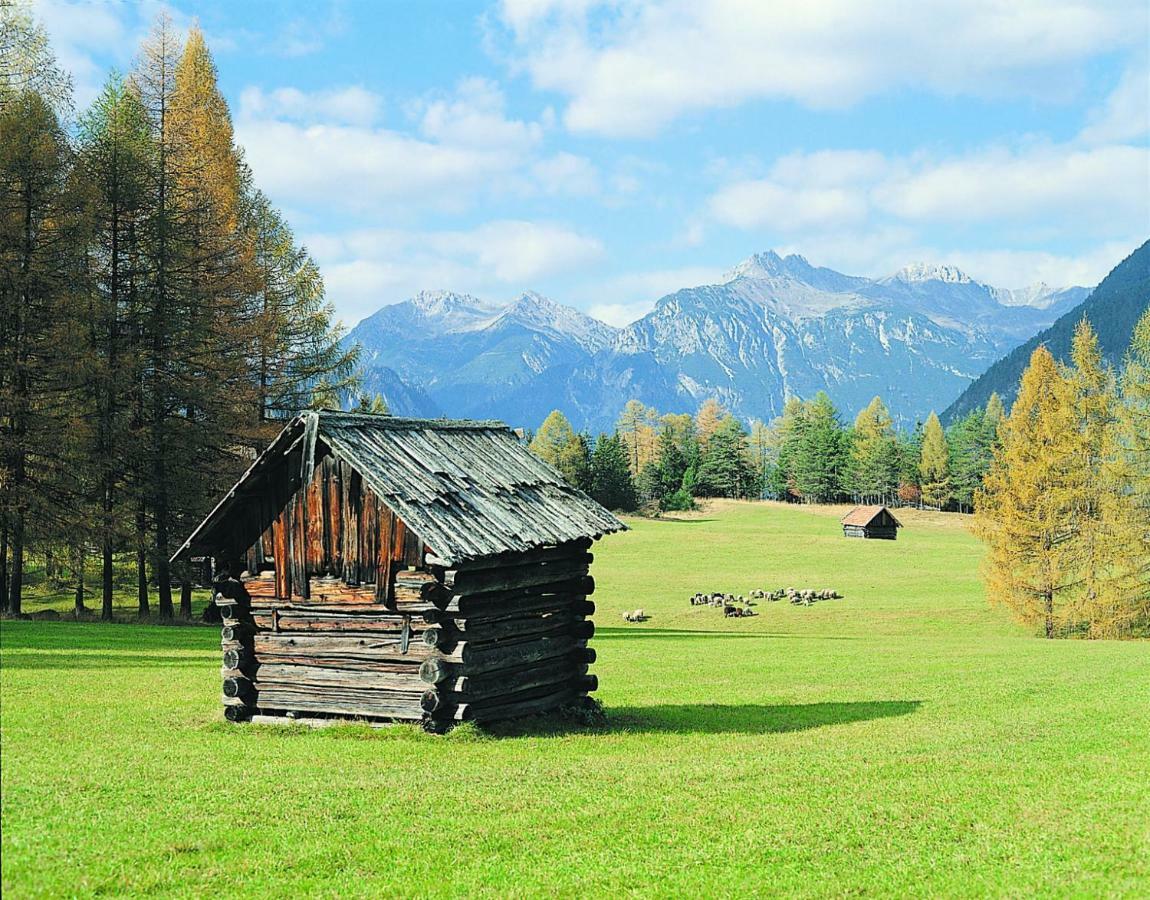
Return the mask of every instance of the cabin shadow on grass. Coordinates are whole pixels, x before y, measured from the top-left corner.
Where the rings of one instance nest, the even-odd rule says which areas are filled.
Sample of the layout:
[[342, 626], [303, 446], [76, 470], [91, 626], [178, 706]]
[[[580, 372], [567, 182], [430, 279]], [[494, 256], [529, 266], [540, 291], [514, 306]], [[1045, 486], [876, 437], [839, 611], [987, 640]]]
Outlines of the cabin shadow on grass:
[[492, 737], [558, 736], [572, 733], [595, 734], [773, 734], [807, 730], [821, 727], [909, 715], [917, 711], [922, 700], [895, 701], [823, 702], [818, 703], [765, 705], [755, 704], [663, 704], [651, 706], [606, 707], [606, 724], [588, 724], [557, 715], [539, 716], [492, 724], [483, 729], [483, 733]]
[[908, 715], [918, 710], [923, 702], [917, 700], [894, 701], [826, 702], [799, 704], [757, 705], [670, 704], [641, 707], [607, 708], [609, 730], [636, 733], [715, 734], [765, 734], [791, 732], [842, 724]]

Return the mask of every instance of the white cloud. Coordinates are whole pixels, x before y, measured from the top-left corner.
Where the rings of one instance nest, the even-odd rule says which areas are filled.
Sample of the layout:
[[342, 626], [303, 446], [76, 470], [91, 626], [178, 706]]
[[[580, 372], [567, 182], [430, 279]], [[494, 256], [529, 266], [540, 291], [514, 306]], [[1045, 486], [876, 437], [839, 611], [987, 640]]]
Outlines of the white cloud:
[[604, 255], [602, 242], [557, 223], [497, 219], [468, 230], [406, 232], [389, 229], [360, 229], [341, 234], [311, 234], [306, 242], [324, 271], [327, 293], [346, 322], [353, 322], [387, 303], [397, 302], [421, 289], [441, 288], [478, 293], [523, 289], [540, 280], [589, 265]]
[[1114, 241], [1092, 246], [1077, 254], [1059, 254], [1046, 251], [1008, 250], [968, 251], [951, 251], [947, 259], [978, 279], [1001, 287], [1018, 288], [1041, 282], [1056, 286], [1095, 286], [1123, 259], [1137, 247], [1137, 243]]
[[843, 188], [797, 187], [784, 186], [766, 179], [733, 183], [722, 188], [710, 200], [711, 215], [720, 222], [742, 228], [750, 228], [767, 224], [785, 231], [821, 228], [862, 221], [867, 217], [868, 207], [866, 198], [859, 191]]
[[246, 87], [240, 94], [239, 115], [245, 119], [268, 118], [310, 123], [323, 121], [341, 124], [369, 126], [378, 118], [382, 105], [380, 96], [358, 84], [334, 89], [307, 92], [296, 88], [286, 87], [267, 91], [255, 86]]
[[[630, 273], [594, 283], [585, 293], [590, 293], [589, 314], [609, 324], [621, 327], [637, 320], [651, 311], [659, 298], [683, 288], [716, 283], [720, 280], [720, 270], [707, 267], [691, 266]], [[605, 297], [610, 300], [595, 299]]]
[[1118, 141], [1128, 141], [1145, 138], [1150, 131], [1150, 67], [1144, 58], [1126, 69], [1119, 83], [1101, 107], [1093, 112], [1088, 123], [1079, 136], [1079, 140], [1088, 143], [1104, 143]]
[[885, 91], [906, 88], [943, 94], [1010, 95], [1063, 98], [1077, 87], [1078, 67], [1089, 58], [1145, 40], [1148, 15], [1144, 0], [1085, 3], [1081, 0], [1005, 3], [994, 0], [949, 0], [911, 5], [899, 0], [776, 0], [762, 3], [739, 0], [655, 0], [564, 2], [504, 0], [500, 13], [513, 42], [514, 65], [528, 73], [536, 87], [566, 95], [570, 99], [563, 118], [570, 130], [620, 136], [650, 135], [683, 114], [696, 110], [729, 107], [754, 99], [788, 99], [816, 108], [842, 107]]
[[258, 183], [278, 202], [297, 204], [322, 204], [328, 209], [371, 210], [398, 199], [417, 199], [430, 207], [459, 208], [492, 177], [507, 175], [517, 167], [519, 160], [496, 149], [481, 150], [436, 144], [390, 130], [335, 124], [304, 125], [276, 119], [239, 119], [236, 130], [238, 141], [243, 145]]
[[352, 211], [379, 211], [387, 205], [402, 201], [437, 210], [459, 210], [468, 207], [477, 195], [586, 195], [598, 192], [598, 172], [586, 158], [565, 151], [544, 156], [541, 146], [544, 128], [538, 123], [508, 118], [502, 93], [492, 81], [472, 78], [461, 81], [452, 95], [420, 100], [407, 105], [406, 111], [415, 121], [414, 131], [389, 128], [377, 123], [382, 103], [378, 95], [358, 85], [307, 92], [292, 88], [267, 89], [251, 86], [242, 91], [236, 130], [258, 181], [277, 202], [301, 206], [316, 204]]
[[603, 255], [604, 248], [597, 239], [585, 236], [559, 225], [512, 220], [487, 223], [474, 231], [448, 234], [437, 239], [436, 244], [446, 251], [460, 252], [472, 256], [480, 267], [491, 272], [498, 280], [509, 283], [525, 282], [570, 270], [595, 260]]
[[[73, 75], [75, 102], [79, 109], [85, 108], [98, 94], [107, 73], [104, 67], [96, 62], [94, 57], [108, 48], [131, 46], [130, 26], [123, 17], [124, 10], [117, 5], [73, 2], [66, 0], [33, 0], [32, 13], [41, 21], [50, 36], [52, 48], [60, 66]], [[129, 57], [125, 54], [120, 54], [120, 63], [126, 62]]]
[[505, 99], [497, 84], [487, 79], [474, 77], [461, 80], [452, 97], [415, 104], [416, 111], [422, 110], [421, 133], [430, 140], [460, 146], [525, 151], [538, 144], [542, 136], [540, 124], [508, 119], [505, 114]]
[[719, 188], [708, 201], [713, 220], [742, 229], [769, 228], [773, 233], [794, 238], [805, 235], [817, 240], [846, 229], [900, 224], [915, 228], [988, 226], [1022, 235], [1075, 238], [1088, 237], [1116, 239], [1150, 229], [1150, 148], [1143, 146], [1034, 143], [1018, 149], [991, 147], [944, 159], [922, 154], [885, 158], [878, 154], [835, 150], [778, 159], [766, 178], [736, 181]]
[[1016, 151], [992, 149], [963, 157], [911, 166], [909, 172], [895, 174], [876, 187], [874, 195], [877, 206], [901, 219], [930, 222], [1022, 222], [1079, 233], [1085, 230], [1124, 231], [1150, 225], [1150, 198], [1146, 179], [1150, 176], [1150, 151], [1146, 147], [1106, 146], [1082, 149], [1067, 145], [1047, 145]]
[[530, 169], [535, 183], [544, 194], [594, 195], [600, 190], [598, 171], [590, 161], [583, 157], [566, 152], [560, 152], [535, 162]]

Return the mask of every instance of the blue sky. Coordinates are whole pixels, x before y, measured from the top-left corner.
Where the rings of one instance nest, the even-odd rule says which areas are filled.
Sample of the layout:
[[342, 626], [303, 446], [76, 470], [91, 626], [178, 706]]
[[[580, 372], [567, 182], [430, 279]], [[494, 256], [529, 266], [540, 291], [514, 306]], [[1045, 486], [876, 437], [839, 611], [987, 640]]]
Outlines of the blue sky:
[[618, 324], [637, 318], [671, 289], [713, 281], [751, 253], [774, 247], [853, 274], [882, 276], [911, 261], [948, 262], [998, 286], [1093, 284], [1150, 234], [1150, 15], [1146, 2], [849, 0], [672, 2], [571, 0], [408, 3], [360, 0], [173, 2], [32, 0], [62, 63], [74, 73], [78, 105], [91, 99], [109, 67], [130, 68], [141, 38], [162, 8], [183, 28], [197, 19], [207, 36], [255, 179], [282, 209], [321, 265], [332, 300], [347, 324], [421, 289], [452, 289], [500, 301], [532, 288]]

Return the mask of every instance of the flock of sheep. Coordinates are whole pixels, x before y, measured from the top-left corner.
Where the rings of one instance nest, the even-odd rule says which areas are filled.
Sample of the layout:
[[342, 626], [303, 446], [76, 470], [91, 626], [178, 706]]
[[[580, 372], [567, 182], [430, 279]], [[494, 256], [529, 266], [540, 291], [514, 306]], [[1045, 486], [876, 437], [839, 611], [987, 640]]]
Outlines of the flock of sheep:
[[696, 606], [700, 605], [721, 607], [725, 617], [745, 617], [757, 615], [751, 607], [755, 604], [745, 597], [722, 593], [697, 593], [690, 598], [691, 605]]
[[[718, 592], [693, 594], [689, 601], [692, 606], [710, 606], [722, 608], [724, 617], [740, 618], [753, 616], [757, 614], [752, 608], [759, 599], [774, 602], [784, 600], [796, 605], [811, 606], [815, 601], [834, 599], [841, 599], [843, 595], [833, 589], [798, 589], [790, 587], [768, 591], [756, 589], [749, 592], [749, 597]], [[623, 613], [623, 620], [630, 623], [644, 622], [649, 618], [643, 609], [628, 610]]]
[[837, 591], [829, 589], [807, 589], [781, 588], [774, 591], [768, 592], [759, 590], [751, 592], [751, 596], [758, 599], [765, 599], [769, 601], [779, 601], [785, 599], [794, 604], [804, 605], [808, 606], [817, 600], [841, 599], [842, 595]]
[[721, 607], [726, 617], [741, 617], [752, 616], [756, 614], [752, 608], [756, 600], [779, 601], [786, 599], [793, 604], [809, 606], [818, 600], [839, 599], [843, 596], [837, 591], [829, 589], [810, 589], [780, 588], [772, 591], [756, 590], [750, 591], [750, 599], [742, 595], [732, 595], [719, 592], [713, 593], [697, 593], [690, 598], [691, 605], [703, 605]]

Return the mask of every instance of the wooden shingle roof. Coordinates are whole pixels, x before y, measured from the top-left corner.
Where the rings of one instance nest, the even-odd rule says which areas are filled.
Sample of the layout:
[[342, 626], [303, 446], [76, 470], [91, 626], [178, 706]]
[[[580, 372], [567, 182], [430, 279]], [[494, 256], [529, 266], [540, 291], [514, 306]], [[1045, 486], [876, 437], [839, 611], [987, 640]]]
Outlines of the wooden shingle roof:
[[879, 505], [860, 506], [851, 510], [840, 522], [844, 525], [864, 527], [868, 525], [884, 511], [891, 517], [897, 527], [902, 527], [901, 524], [885, 506]]
[[329, 452], [353, 467], [382, 502], [388, 505], [445, 565], [503, 553], [516, 552], [626, 530], [625, 524], [587, 495], [568, 484], [556, 470], [530, 452], [502, 422], [415, 419], [326, 411], [304, 413], [291, 422], [176, 553], [212, 552], [214, 532], [226, 533], [229, 508], [240, 502], [248, 487], [261, 479], [261, 471], [286, 455], [298, 454], [299, 468], [291, 474], [294, 484], [308, 483], [318, 456]]

